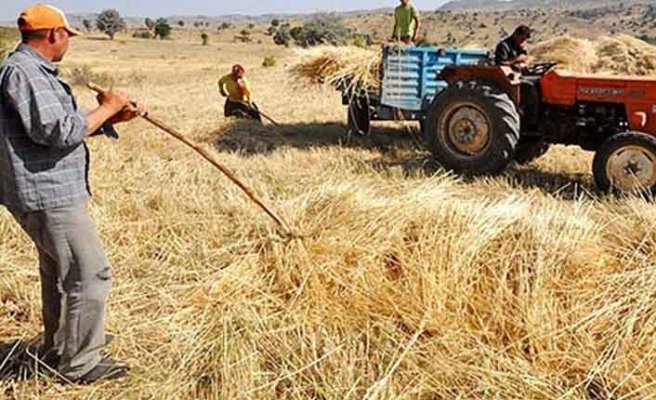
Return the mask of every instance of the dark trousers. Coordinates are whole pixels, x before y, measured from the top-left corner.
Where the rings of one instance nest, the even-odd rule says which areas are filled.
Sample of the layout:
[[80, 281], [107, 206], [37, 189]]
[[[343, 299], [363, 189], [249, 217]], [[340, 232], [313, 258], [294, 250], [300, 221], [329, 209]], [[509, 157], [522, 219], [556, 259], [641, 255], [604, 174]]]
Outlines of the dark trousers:
[[252, 119], [257, 121], [262, 122], [261, 116], [256, 104], [254, 103], [250, 103], [250, 107], [244, 103], [231, 101], [229, 98], [225, 101], [224, 112], [225, 117], [234, 117], [246, 119]]

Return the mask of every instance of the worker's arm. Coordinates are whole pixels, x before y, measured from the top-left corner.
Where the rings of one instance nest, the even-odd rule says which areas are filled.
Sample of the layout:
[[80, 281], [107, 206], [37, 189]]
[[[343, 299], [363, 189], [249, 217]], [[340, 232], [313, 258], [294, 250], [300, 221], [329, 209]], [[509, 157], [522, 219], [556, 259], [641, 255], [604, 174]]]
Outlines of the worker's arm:
[[399, 39], [397, 34], [398, 24], [397, 16], [395, 14], [394, 19], [394, 24], [392, 36], [391, 35], [392, 40], [397, 40]]
[[497, 45], [495, 52], [495, 61], [496, 65], [503, 66], [510, 66], [514, 65], [515, 61], [514, 59], [509, 59], [510, 55], [509, 50], [504, 42], [502, 42]]
[[414, 26], [414, 30], [412, 40], [414, 42], [416, 42], [418, 38], [418, 35], [420, 31], [421, 27], [421, 23], [419, 15], [415, 15], [414, 18], [415, 24]]
[[7, 73], [2, 92], [8, 103], [15, 111], [19, 117], [27, 135], [34, 142], [43, 146], [65, 149], [78, 146], [86, 137], [100, 128], [104, 122], [115, 115], [130, 102], [126, 97], [115, 94], [110, 94], [104, 104], [87, 114], [67, 109], [46, 80], [38, 79], [29, 79], [29, 75], [24, 71], [15, 68]]
[[228, 93], [226, 92], [225, 87], [228, 76], [224, 76], [219, 80], [218, 84], [220, 92], [220, 94], [224, 97], [228, 97]]
[[251, 98], [252, 94], [251, 90], [250, 83], [247, 78], [243, 77], [239, 82], [239, 88], [243, 96], [245, 102], [247, 103], [251, 103]]

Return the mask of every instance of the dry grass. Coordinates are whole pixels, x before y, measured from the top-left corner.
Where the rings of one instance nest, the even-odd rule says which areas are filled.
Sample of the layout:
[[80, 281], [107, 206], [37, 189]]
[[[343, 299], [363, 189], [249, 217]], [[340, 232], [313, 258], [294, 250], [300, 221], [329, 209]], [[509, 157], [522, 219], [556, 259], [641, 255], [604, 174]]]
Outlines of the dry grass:
[[[345, 116], [337, 92], [289, 89], [284, 65], [296, 61], [294, 55], [272, 47], [251, 47], [210, 41], [210, 47], [186, 42], [147, 42], [127, 39], [123, 42], [76, 40], [64, 69], [88, 64], [98, 73], [110, 73], [124, 83], [135, 71], [146, 76], [138, 85], [126, 88], [171, 123], [211, 148], [240, 150], [240, 137], [249, 144], [250, 152], [220, 150], [219, 157], [306, 236], [302, 241], [282, 241], [269, 222], [237, 190], [195, 155], [140, 121], [123, 128], [121, 141], [92, 140], [92, 182], [96, 192], [91, 208], [114, 268], [115, 284], [110, 303], [108, 328], [119, 335], [110, 352], [134, 365], [131, 379], [89, 387], [64, 387], [44, 381], [18, 384], [5, 388], [7, 397], [55, 399], [430, 399], [451, 398], [596, 399], [653, 397], [656, 374], [656, 230], [654, 205], [636, 199], [598, 199], [590, 195], [589, 153], [558, 147], [536, 163], [498, 178], [463, 181], [422, 166], [421, 155], [394, 144], [384, 151], [372, 146], [339, 147], [331, 140]], [[0, 341], [37, 334], [40, 329], [38, 275], [34, 251], [25, 235], [5, 211], [0, 213]], [[223, 119], [215, 81], [237, 59], [248, 67], [258, 103], [288, 127], [307, 132], [304, 138]], [[264, 52], [280, 59], [279, 67], [259, 67]], [[90, 106], [94, 95], [77, 87], [84, 105]]]
[[614, 37], [604, 36], [596, 40], [577, 38], [567, 36], [555, 38], [538, 44], [531, 52], [532, 57], [538, 61], [557, 61], [560, 67], [577, 72], [640, 75], [651, 75], [656, 74], [656, 47], [636, 38], [626, 35], [618, 35]]

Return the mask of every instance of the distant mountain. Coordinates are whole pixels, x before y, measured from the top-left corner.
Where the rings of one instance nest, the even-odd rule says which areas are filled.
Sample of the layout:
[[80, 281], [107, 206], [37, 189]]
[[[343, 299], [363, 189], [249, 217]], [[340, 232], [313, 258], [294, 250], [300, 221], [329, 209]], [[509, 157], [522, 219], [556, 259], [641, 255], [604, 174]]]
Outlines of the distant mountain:
[[[325, 13], [312, 13], [310, 14], [269, 14], [255, 15], [235, 14], [215, 16], [191, 15], [170, 16], [166, 18], [172, 26], [178, 26], [181, 20], [186, 27], [192, 26], [196, 23], [209, 24], [210, 27], [214, 27], [226, 22], [233, 24], [258, 23], [269, 23], [272, 19], [287, 20], [306, 20]], [[361, 10], [333, 13], [345, 18], [350, 18], [362, 16], [382, 14], [392, 12], [394, 8], [380, 8], [371, 10]], [[95, 23], [98, 14], [88, 13], [73, 13], [67, 15], [70, 24], [75, 27], [81, 28], [85, 19]], [[124, 16], [123, 18], [129, 28], [144, 27], [145, 17]], [[0, 21], [0, 26], [14, 27], [16, 21]], [[154, 20], [158, 18], [154, 16], [149, 17]]]
[[581, 9], [608, 6], [615, 6], [622, 2], [624, 5], [643, 4], [655, 4], [656, 0], [625, 0], [621, 1], [613, 0], [454, 0], [443, 5], [439, 10], [446, 11], [473, 10], [481, 10], [485, 11], [496, 10], [515, 10], [521, 8], [550, 8]]

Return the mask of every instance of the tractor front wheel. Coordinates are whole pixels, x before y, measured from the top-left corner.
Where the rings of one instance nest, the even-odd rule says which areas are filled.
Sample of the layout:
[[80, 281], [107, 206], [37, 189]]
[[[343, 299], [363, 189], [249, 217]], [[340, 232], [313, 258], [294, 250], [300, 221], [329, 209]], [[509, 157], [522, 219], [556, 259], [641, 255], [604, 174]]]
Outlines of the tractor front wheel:
[[513, 102], [507, 94], [493, 87], [479, 84], [458, 82], [441, 92], [435, 100], [426, 122], [426, 136], [431, 150], [438, 162], [448, 169], [459, 173], [488, 174], [496, 174], [502, 172], [514, 158], [520, 132], [520, 116]]
[[613, 190], [623, 193], [643, 193], [649, 191], [656, 192], [656, 137], [638, 132], [625, 132], [613, 136], [606, 140], [596, 152], [593, 163], [593, 173], [598, 188], [604, 191]]

